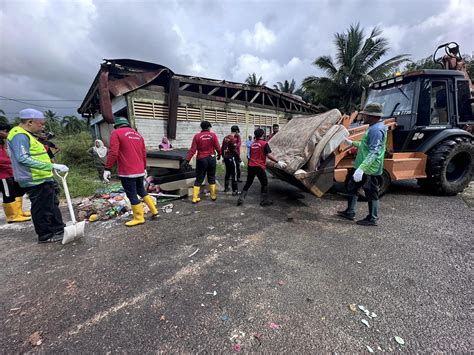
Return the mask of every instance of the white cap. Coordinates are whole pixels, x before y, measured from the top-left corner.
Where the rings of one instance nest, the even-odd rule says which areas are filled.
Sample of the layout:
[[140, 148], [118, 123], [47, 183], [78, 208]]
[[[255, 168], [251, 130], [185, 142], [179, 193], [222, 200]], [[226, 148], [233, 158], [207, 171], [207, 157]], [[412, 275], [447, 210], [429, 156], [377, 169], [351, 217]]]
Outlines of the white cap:
[[19, 114], [20, 119], [27, 119], [36, 120], [45, 119], [44, 114], [40, 111], [33, 109], [29, 108], [20, 111]]

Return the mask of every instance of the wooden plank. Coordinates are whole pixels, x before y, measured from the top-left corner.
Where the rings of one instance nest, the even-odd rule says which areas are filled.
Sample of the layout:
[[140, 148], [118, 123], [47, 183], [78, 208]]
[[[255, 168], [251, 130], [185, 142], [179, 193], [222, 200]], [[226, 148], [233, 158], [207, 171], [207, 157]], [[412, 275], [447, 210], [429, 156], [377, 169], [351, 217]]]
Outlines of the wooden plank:
[[174, 160], [157, 158], [147, 158], [147, 166], [151, 167], [160, 168], [179, 169], [180, 167], [180, 163], [178, 160]]
[[254, 97], [250, 100], [250, 103], [253, 103], [260, 94], [260, 92], [257, 92]]
[[160, 185], [160, 189], [164, 190], [165, 191], [170, 191], [187, 188], [192, 187], [195, 181], [195, 178], [189, 178], [187, 179], [170, 182], [163, 184]]
[[179, 88], [182, 92], [183, 91], [189, 87], [190, 86], [192, 85], [188, 83], [183, 85]]
[[213, 89], [206, 95], [212, 96], [212, 94], [213, 94], [221, 88], [219, 87], [217, 87]]
[[243, 91], [241, 90], [239, 90], [229, 99], [233, 100]]

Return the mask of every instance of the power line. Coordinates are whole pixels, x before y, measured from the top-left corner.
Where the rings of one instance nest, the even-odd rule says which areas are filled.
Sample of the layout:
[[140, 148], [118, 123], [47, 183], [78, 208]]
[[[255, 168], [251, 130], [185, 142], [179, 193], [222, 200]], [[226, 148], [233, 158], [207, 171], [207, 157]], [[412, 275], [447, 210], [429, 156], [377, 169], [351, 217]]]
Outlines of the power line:
[[1, 97], [0, 100], [17, 100], [24, 101], [39, 102], [43, 101], [48, 102], [56, 101], [60, 102], [64, 101], [65, 102], [73, 102], [73, 101], [77, 102], [81, 102], [84, 100], [80, 100], [72, 99], [71, 100], [65, 99], [53, 99], [49, 100], [45, 99], [20, 99], [14, 98], [16, 99], [10, 98], [5, 98]]
[[2, 98], [6, 100], [12, 101], [20, 103], [27, 105], [35, 106], [45, 108], [47, 108], [52, 109], [50, 108], [59, 109], [77, 109], [77, 107], [60, 107], [46, 106], [32, 103], [20, 100], [10, 98], [3, 96], [0, 95], [0, 98]]

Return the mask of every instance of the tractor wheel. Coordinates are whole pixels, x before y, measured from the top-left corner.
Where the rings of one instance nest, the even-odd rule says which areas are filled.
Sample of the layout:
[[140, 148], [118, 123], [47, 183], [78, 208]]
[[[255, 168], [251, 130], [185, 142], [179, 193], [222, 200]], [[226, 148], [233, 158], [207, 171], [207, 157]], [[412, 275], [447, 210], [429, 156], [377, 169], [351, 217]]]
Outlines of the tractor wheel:
[[[382, 174], [378, 176], [377, 177], [377, 183], [379, 187], [379, 197], [381, 197], [386, 193], [387, 193], [390, 187], [391, 183], [391, 181], [390, 174], [384, 169]], [[365, 192], [363, 188], [360, 188], [358, 192], [359, 197], [364, 200], [366, 199]], [[349, 180], [352, 176], [353, 174], [353, 170], [347, 174], [344, 186], [346, 187]]]
[[473, 177], [474, 169], [474, 142], [472, 138], [462, 137], [457, 137], [443, 141], [438, 144], [429, 152], [426, 170], [427, 178], [418, 180], [420, 187], [428, 192], [440, 195], [451, 196], [463, 191], [468, 185]]

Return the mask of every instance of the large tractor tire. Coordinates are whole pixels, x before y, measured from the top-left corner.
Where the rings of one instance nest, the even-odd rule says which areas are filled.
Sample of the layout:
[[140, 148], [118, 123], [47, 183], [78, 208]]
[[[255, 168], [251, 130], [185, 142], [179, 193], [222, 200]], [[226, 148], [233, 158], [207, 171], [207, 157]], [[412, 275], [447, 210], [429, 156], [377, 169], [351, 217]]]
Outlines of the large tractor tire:
[[427, 192], [439, 195], [451, 196], [463, 191], [468, 185], [473, 178], [474, 170], [474, 139], [465, 137], [456, 137], [438, 143], [428, 154], [427, 166], [426, 167], [427, 179], [418, 179], [419, 186]]

